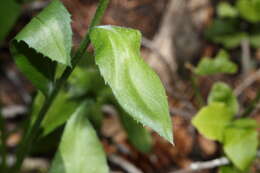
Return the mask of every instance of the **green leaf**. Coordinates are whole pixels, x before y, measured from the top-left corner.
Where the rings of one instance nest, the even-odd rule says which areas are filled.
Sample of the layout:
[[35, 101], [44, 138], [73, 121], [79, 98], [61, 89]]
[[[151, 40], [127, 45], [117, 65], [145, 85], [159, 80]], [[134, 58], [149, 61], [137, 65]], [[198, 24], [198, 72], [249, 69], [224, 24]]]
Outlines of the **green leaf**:
[[131, 144], [140, 151], [144, 153], [147, 153], [151, 151], [152, 145], [152, 139], [150, 134], [147, 129], [140, 124], [131, 117], [125, 112], [123, 111], [124, 110], [120, 111], [120, 119], [125, 130], [127, 132], [128, 138]]
[[224, 139], [224, 151], [226, 154], [234, 164], [235, 166], [241, 170], [243, 170], [247, 169], [255, 158], [256, 157], [258, 142], [258, 136], [257, 132], [255, 128], [246, 127], [242, 127], [246, 124], [247, 126], [249, 122], [250, 121], [246, 120], [244, 122], [240, 122], [243, 120], [239, 120], [241, 121], [239, 122], [236, 122], [229, 127], [225, 130]]
[[20, 4], [17, 3], [16, 0], [1, 0], [0, 11], [0, 31], [0, 45], [3, 40], [4, 40], [6, 36], [12, 28], [19, 16], [21, 11], [21, 7]]
[[235, 33], [224, 35], [217, 36], [213, 38], [213, 41], [216, 43], [222, 44], [225, 47], [229, 49], [232, 49], [238, 47], [241, 43], [242, 40], [248, 37], [246, 33], [242, 32], [235, 32]]
[[219, 173], [245, 173], [247, 172], [242, 172], [235, 168], [236, 167], [230, 166], [224, 166], [220, 167], [220, 168], [218, 172]]
[[255, 35], [251, 35], [249, 39], [251, 45], [255, 48], [260, 48], [260, 34], [253, 34]]
[[195, 69], [195, 73], [198, 75], [212, 75], [216, 74], [221, 73], [233, 74], [237, 72], [237, 65], [231, 61], [229, 60], [229, 56], [227, 52], [223, 50], [221, 50], [214, 59], [213, 59], [206, 57], [202, 58], [198, 65]]
[[71, 59], [70, 55], [72, 42], [72, 33], [70, 23], [70, 15], [63, 5], [58, 0], [54, 0], [39, 15], [33, 18], [29, 24], [25, 26], [23, 30], [16, 36], [12, 43], [11, 47], [11, 51], [15, 59], [16, 64], [19, 68], [34, 85], [39, 89], [46, 95], [47, 95], [52, 88], [53, 83], [55, 76], [55, 66], [56, 62], [69, 66], [71, 63]]
[[260, 0], [237, 0], [236, 6], [239, 11], [239, 12], [242, 17], [250, 22], [251, 22], [255, 23], [260, 21]]
[[210, 40], [214, 41], [214, 38], [216, 38], [220, 36], [226, 35], [230, 35], [237, 32], [238, 30], [240, 21], [232, 19], [233, 20], [227, 19], [220, 19], [218, 18], [214, 20], [213, 21], [206, 30], [205, 32], [205, 36]]
[[140, 32], [136, 30], [112, 26], [100, 26], [92, 29], [90, 35], [91, 40], [95, 50], [95, 56], [96, 62], [100, 70], [101, 74], [110, 87], [111, 87], [114, 94], [119, 103], [129, 115], [139, 122], [150, 127], [162, 136], [172, 143], [172, 123], [169, 115], [167, 99], [162, 83], [156, 74], [143, 60], [140, 55], [140, 48], [141, 36]]
[[219, 17], [226, 17], [233, 18], [238, 17], [238, 12], [236, 8], [235, 8], [230, 4], [226, 2], [220, 2], [217, 7], [217, 13]]
[[[65, 123], [77, 107], [78, 103], [74, 101], [69, 98], [68, 93], [63, 90], [61, 90], [55, 99], [52, 105], [46, 114], [41, 126], [42, 126], [43, 132], [42, 131], [44, 137], [60, 126]], [[34, 101], [32, 112], [32, 120], [31, 125], [35, 121], [40, 110], [44, 102], [44, 97], [39, 91]]]
[[72, 97], [79, 97], [84, 95], [87, 93], [96, 94], [106, 87], [105, 84], [105, 83], [97, 68], [91, 67], [84, 68], [82, 67], [76, 67], [73, 72], [69, 78], [69, 82], [70, 86], [69, 88], [69, 92]]
[[100, 143], [98, 139], [95, 131], [92, 126], [88, 120], [86, 115], [88, 114], [88, 108], [87, 103], [84, 103], [76, 110], [68, 121], [65, 128], [59, 147], [49, 172], [52, 173], [107, 173], [109, 172], [106, 161], [105, 154]]
[[237, 114], [239, 110], [239, 105], [237, 99], [232, 90], [228, 85], [222, 82], [218, 82], [216, 83], [215, 83], [211, 90], [211, 91], [208, 97], [208, 103], [217, 102], [221, 102], [226, 104], [233, 114]]
[[222, 141], [223, 139], [223, 134], [227, 125], [228, 125], [233, 117], [233, 113], [230, 110], [226, 104], [221, 103], [217, 102], [214, 102], [209, 105], [202, 108], [196, 115], [192, 120], [192, 123], [198, 130], [202, 135], [209, 139], [214, 140]]
[[230, 127], [234, 127], [245, 128], [254, 129], [258, 127], [258, 125], [256, 121], [250, 118], [241, 118], [233, 122], [232, 123], [230, 126]]

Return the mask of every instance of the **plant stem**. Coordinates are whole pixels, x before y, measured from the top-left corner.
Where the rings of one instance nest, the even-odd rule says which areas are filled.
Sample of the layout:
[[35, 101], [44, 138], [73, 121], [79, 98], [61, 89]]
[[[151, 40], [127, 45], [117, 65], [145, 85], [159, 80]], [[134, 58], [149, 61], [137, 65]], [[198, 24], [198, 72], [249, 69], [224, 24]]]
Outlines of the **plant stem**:
[[260, 100], [260, 89], [259, 89], [256, 96], [251, 102], [249, 105], [242, 114], [241, 116], [244, 117], [250, 115], [257, 105]]
[[[84, 38], [81, 43], [79, 48], [75, 54], [72, 58], [72, 67], [67, 67], [63, 73], [60, 79], [58, 80], [49, 96], [47, 96], [34, 124], [33, 124], [32, 128], [29, 128], [25, 134], [25, 136], [22, 142], [21, 143], [17, 156], [17, 160], [12, 170], [12, 173], [15, 173], [19, 171], [22, 165], [23, 161], [31, 148], [33, 143], [36, 139], [38, 134], [41, 132], [41, 128], [40, 128], [42, 120], [43, 120], [45, 115], [51, 106], [53, 101], [56, 97], [62, 87], [67, 80], [70, 75], [71, 74], [81, 58], [82, 58], [86, 50], [90, 43], [89, 32], [88, 30]], [[100, 0], [95, 15], [90, 24], [89, 29], [100, 23], [101, 20], [107, 7], [109, 0]]]
[[0, 122], [1, 138], [1, 146], [2, 158], [1, 163], [2, 161], [1, 165], [1, 169], [0, 170], [4, 172], [5, 172], [6, 166], [6, 154], [7, 156], [6, 149], [6, 137], [5, 124], [4, 117], [3, 119], [2, 115], [0, 111]]

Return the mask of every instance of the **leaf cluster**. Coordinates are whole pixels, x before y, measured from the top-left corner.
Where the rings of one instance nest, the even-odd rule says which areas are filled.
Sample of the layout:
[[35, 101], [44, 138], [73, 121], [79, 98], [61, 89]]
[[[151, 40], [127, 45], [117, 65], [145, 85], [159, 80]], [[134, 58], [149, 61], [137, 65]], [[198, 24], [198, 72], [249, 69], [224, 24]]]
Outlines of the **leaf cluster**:
[[209, 26], [205, 33], [206, 37], [211, 41], [222, 45], [226, 48], [234, 48], [238, 47], [243, 39], [247, 39], [254, 48], [260, 48], [260, 35], [259, 31], [260, 25], [259, 26], [260, 18], [260, 0], [236, 0], [234, 4], [230, 4], [229, 2], [225, 1], [221, 1], [218, 3], [216, 12], [217, 18], [213, 20], [213, 21]]

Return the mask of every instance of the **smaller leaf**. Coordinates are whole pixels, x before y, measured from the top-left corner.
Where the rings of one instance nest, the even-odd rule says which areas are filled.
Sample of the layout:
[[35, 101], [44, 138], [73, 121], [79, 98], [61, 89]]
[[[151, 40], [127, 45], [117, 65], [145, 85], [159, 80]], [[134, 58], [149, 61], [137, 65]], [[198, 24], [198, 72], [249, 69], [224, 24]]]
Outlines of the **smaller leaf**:
[[219, 17], [226, 17], [233, 18], [238, 17], [239, 14], [235, 7], [234, 7], [230, 4], [226, 2], [220, 2], [217, 7], [217, 13]]
[[198, 75], [212, 75], [216, 74], [221, 73], [233, 74], [237, 72], [237, 65], [231, 61], [229, 60], [229, 56], [227, 52], [223, 50], [221, 50], [214, 59], [209, 58], [205, 57], [200, 61], [198, 65], [195, 69], [195, 73]]
[[76, 110], [68, 121], [65, 128], [59, 147], [51, 166], [49, 173], [108, 173], [109, 171], [106, 160], [104, 150], [103, 152], [102, 146], [97, 137], [96, 133], [91, 124], [87, 118], [88, 113], [88, 107], [87, 103], [83, 103]]
[[253, 119], [249, 118], [240, 118], [233, 122], [232, 123], [230, 126], [230, 127], [234, 127], [245, 128], [254, 129], [258, 127], [258, 126], [257, 122]]
[[260, 1], [258, 0], [237, 0], [236, 5], [237, 9], [238, 9], [240, 14], [242, 17], [250, 22], [251, 22], [255, 23], [260, 21]]
[[251, 35], [249, 39], [251, 45], [255, 48], [260, 48], [260, 34], [253, 34], [255, 35]]
[[152, 139], [150, 134], [145, 127], [144, 127], [139, 123], [132, 118], [125, 112], [122, 110], [119, 115], [120, 117], [120, 119], [125, 130], [127, 132], [128, 138], [131, 144], [140, 151], [144, 153], [147, 153], [151, 151], [152, 145]]
[[196, 115], [192, 120], [192, 124], [196, 127], [201, 134], [207, 138], [213, 140], [217, 140], [221, 142], [223, 139], [223, 135], [226, 127], [230, 122], [233, 117], [233, 113], [230, 110], [226, 104], [221, 103], [217, 102], [213, 102], [207, 106], [203, 107]]
[[237, 99], [232, 90], [227, 84], [220, 82], [216, 82], [218, 83], [215, 83], [211, 90], [209, 95], [208, 98], [208, 103], [217, 102], [221, 102], [226, 104], [233, 114], [237, 114], [239, 109], [239, 105]]
[[[257, 132], [255, 128], [251, 128], [247, 126], [252, 125], [252, 121], [250, 122], [247, 118], [246, 120], [242, 120], [236, 121], [232, 124], [225, 130], [224, 139], [224, 151], [226, 154], [234, 164], [235, 166], [241, 170], [246, 170], [250, 165], [256, 156], [258, 143], [258, 136]], [[243, 127], [246, 125], [247, 127]]]
[[1, 0], [0, 11], [0, 45], [5, 38], [7, 34], [8, 34], [15, 23], [19, 16], [21, 11], [21, 5], [19, 4], [14, 0]]
[[213, 41], [216, 43], [222, 44], [225, 48], [230, 49], [236, 48], [236, 47], [240, 46], [242, 40], [247, 38], [249, 36], [246, 33], [242, 32], [235, 32], [235, 33], [224, 35], [220, 35], [213, 38]]
[[[65, 123], [70, 116], [74, 111], [78, 104], [78, 103], [70, 99], [68, 95], [65, 91], [61, 90], [55, 99], [52, 105], [46, 114], [44, 119], [41, 125], [43, 130], [42, 135], [45, 136], [47, 135], [60, 126]], [[32, 120], [31, 125], [34, 122], [44, 102], [44, 96], [40, 93], [38, 93], [34, 101], [32, 112]]]
[[84, 68], [82, 67], [76, 67], [73, 72], [69, 78], [69, 81], [68, 81], [70, 85], [69, 88], [69, 92], [72, 97], [80, 97], [85, 95], [88, 93], [94, 94], [97, 95], [100, 91], [106, 87], [105, 83], [97, 68], [91, 67]]
[[70, 15], [64, 6], [58, 0], [54, 0], [37, 16], [33, 18], [29, 24], [24, 27], [22, 31], [18, 34], [12, 42], [11, 47], [11, 51], [14, 57], [16, 63], [18, 67], [34, 85], [39, 89], [46, 95], [52, 90], [55, 79], [56, 62], [69, 66], [71, 63], [71, 59], [70, 54], [72, 42], [72, 33], [70, 23]]

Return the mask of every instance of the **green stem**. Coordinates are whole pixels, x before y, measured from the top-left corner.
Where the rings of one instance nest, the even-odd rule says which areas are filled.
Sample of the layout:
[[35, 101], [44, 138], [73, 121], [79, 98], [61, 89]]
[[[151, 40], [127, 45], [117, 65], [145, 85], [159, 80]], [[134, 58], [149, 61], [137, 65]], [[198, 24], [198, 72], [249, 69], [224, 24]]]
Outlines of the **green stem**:
[[244, 117], [250, 115], [253, 111], [257, 105], [260, 100], [260, 89], [259, 89], [256, 96], [245, 110], [242, 114], [241, 116]]
[[[34, 124], [25, 134], [25, 136], [22, 142], [21, 141], [20, 149], [18, 152], [16, 164], [14, 166], [11, 173], [15, 173], [19, 171], [23, 162], [24, 158], [25, 158], [37, 137], [40, 132], [41, 128], [40, 128], [42, 120], [52, 104], [53, 101], [56, 97], [62, 87], [67, 80], [70, 75], [71, 74], [81, 58], [82, 58], [86, 50], [90, 43], [89, 32], [88, 30], [84, 38], [81, 43], [79, 48], [75, 54], [72, 59], [72, 67], [67, 67], [63, 73], [61, 77], [57, 82], [54, 88], [50, 94], [45, 100], [43, 105], [40, 111]], [[107, 7], [109, 0], [100, 0], [94, 17], [90, 24], [89, 29], [90, 29], [100, 23], [101, 20]]]
[[7, 156], [6, 147], [6, 138], [5, 123], [4, 118], [2, 116], [0, 111], [0, 122], [1, 138], [1, 144], [2, 160], [1, 167], [0, 171], [1, 169], [4, 173], [6, 169], [6, 154]]

